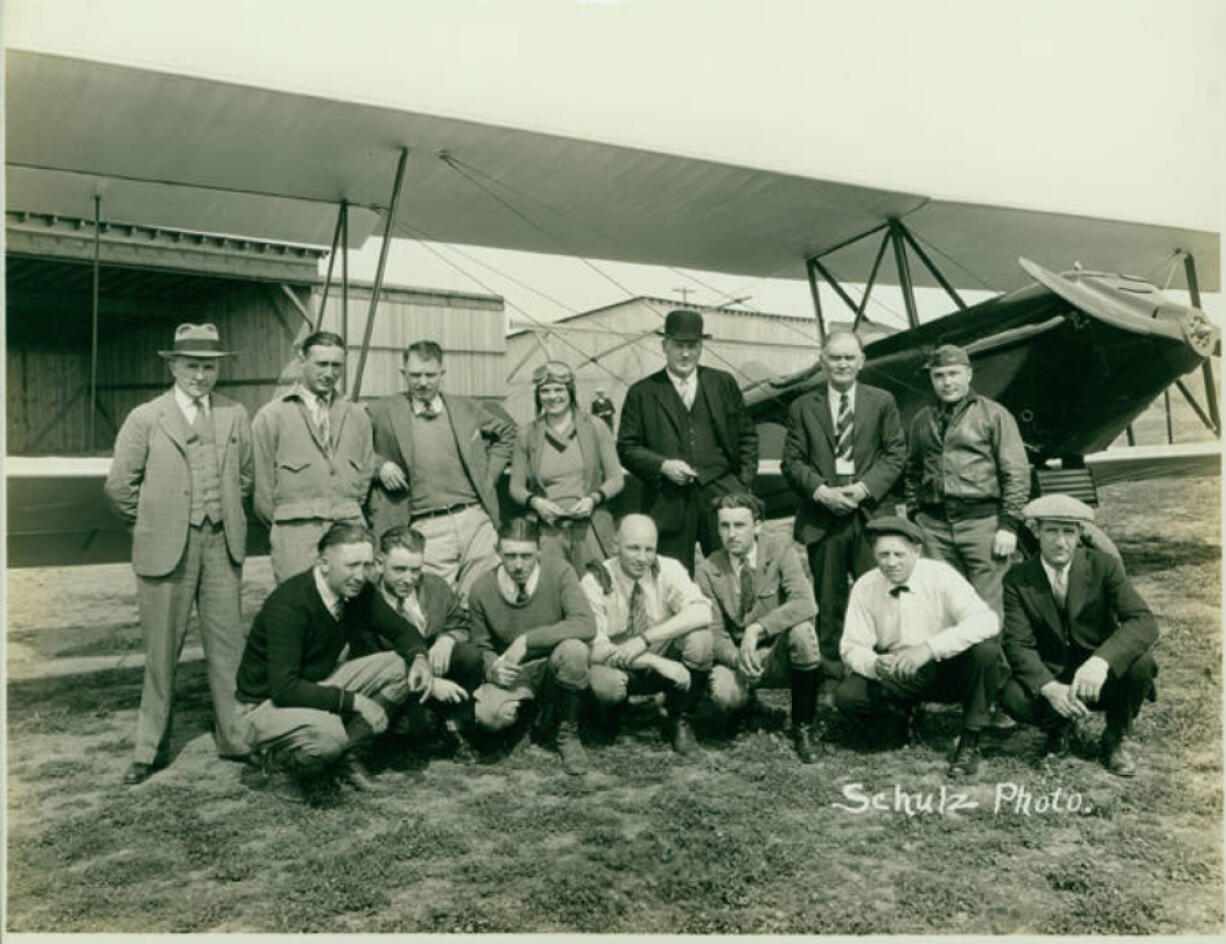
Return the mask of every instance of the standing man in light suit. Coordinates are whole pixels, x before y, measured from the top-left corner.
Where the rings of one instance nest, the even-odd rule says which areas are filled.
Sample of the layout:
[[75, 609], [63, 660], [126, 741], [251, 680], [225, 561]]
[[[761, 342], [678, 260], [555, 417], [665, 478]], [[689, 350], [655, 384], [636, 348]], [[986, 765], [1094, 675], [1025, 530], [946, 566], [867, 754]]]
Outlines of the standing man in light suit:
[[827, 386], [795, 399], [790, 409], [781, 466], [784, 478], [800, 498], [792, 536], [806, 546], [818, 607], [817, 632], [825, 675], [837, 680], [844, 673], [838, 650], [851, 582], [875, 567], [871, 545], [864, 528], [901, 474], [906, 457], [906, 444], [899, 412], [891, 393], [856, 381], [865, 359], [858, 337], [849, 331], [830, 333], [820, 355]]
[[305, 338], [298, 353], [302, 377], [289, 391], [266, 404], [256, 414], [252, 426], [256, 472], [254, 510], [270, 527], [271, 563], [277, 584], [312, 566], [318, 557], [317, 542], [335, 521], [365, 526], [362, 509], [370, 488], [374, 462], [370, 421], [364, 409], [346, 398], [339, 388], [345, 362], [344, 340], [334, 332], [318, 331]]
[[119, 432], [105, 490], [119, 515], [133, 526], [133, 559], [146, 659], [134, 757], [122, 780], [127, 784], [139, 784], [166, 763], [174, 678], [193, 604], [198, 612], [216, 721], [215, 736], [221, 756], [241, 759], [249, 753], [237, 720], [236, 675], [245, 640], [240, 604], [241, 572], [248, 529], [242, 503], [253, 488], [253, 455], [248, 414], [240, 404], [213, 393], [220, 359], [232, 353], [223, 350], [214, 324], [181, 324], [176, 331], [172, 349], [160, 351], [175, 380], [171, 390], [131, 411]]
[[370, 407], [377, 474], [370, 500], [371, 527], [379, 537], [391, 527], [410, 525], [426, 539], [425, 568], [453, 585], [462, 600], [466, 600], [474, 580], [497, 565], [496, 536], [500, 515], [495, 485], [509, 462], [517, 435], [516, 425], [472, 398], [441, 394], [440, 389], [445, 373], [442, 348], [434, 341], [418, 341], [404, 352], [404, 373], [409, 391], [376, 400]]

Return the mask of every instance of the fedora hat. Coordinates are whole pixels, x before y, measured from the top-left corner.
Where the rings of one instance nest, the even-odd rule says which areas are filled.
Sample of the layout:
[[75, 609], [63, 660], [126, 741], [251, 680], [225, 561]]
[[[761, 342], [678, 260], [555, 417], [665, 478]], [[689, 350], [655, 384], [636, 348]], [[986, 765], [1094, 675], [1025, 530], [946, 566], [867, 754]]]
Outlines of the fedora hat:
[[703, 333], [704, 325], [702, 315], [696, 311], [678, 309], [669, 312], [666, 317], [663, 331], [656, 332], [667, 338], [683, 341], [694, 341], [712, 338], [710, 334]]
[[176, 329], [171, 350], [158, 350], [159, 355], [164, 358], [178, 357], [215, 358], [230, 356], [234, 353], [221, 349], [218, 331], [215, 325], [211, 323], [196, 324], [182, 323]]

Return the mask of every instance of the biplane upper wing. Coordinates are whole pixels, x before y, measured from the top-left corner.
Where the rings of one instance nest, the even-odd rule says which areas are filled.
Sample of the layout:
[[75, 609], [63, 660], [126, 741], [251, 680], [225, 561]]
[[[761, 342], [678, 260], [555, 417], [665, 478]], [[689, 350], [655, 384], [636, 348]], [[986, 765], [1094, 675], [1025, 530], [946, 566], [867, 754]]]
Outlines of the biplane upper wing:
[[[107, 220], [316, 244], [329, 243], [339, 201], [351, 204], [350, 242], [360, 245], [385, 209], [400, 147], [411, 151], [394, 233], [439, 241], [763, 276], [804, 278], [806, 258], [829, 253], [842, 274], [867, 271], [873, 249], [861, 242], [833, 251], [895, 218], [963, 265], [945, 274], [956, 287], [1012, 290], [1028, 280], [1013, 261], [1020, 254], [1058, 272], [1077, 260], [1089, 268], [1146, 273], [1158, 270], [1180, 248], [1196, 256], [1202, 289], [1215, 292], [1219, 285], [1218, 233], [965, 203], [475, 122], [30, 51], [7, 51], [7, 195], [10, 209], [91, 217], [94, 191], [102, 189]], [[915, 284], [932, 286], [931, 274], [917, 266]], [[897, 280], [887, 263], [879, 280]]]

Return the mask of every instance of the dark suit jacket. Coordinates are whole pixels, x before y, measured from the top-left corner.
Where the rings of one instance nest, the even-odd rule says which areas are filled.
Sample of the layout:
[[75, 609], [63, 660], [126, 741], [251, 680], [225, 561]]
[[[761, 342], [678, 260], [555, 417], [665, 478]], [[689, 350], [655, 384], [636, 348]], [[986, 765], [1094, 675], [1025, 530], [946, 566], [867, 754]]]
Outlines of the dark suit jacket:
[[[791, 404], [781, 466], [783, 477], [800, 497], [793, 536], [804, 545], [818, 541], [838, 522], [838, 517], [812, 498], [819, 486], [835, 481], [835, 430], [831, 418], [827, 388], [823, 387], [798, 398]], [[901, 473], [906, 457], [906, 444], [898, 408], [890, 392], [857, 383], [853, 419], [853, 456], [857, 478], [871, 493], [857, 512], [867, 517], [893, 487]]]
[[1108, 662], [1112, 674], [1118, 678], [1157, 641], [1158, 631], [1154, 616], [1131, 585], [1120, 562], [1112, 555], [1082, 547], [1076, 550], [1070, 566], [1066, 604], [1067, 622], [1062, 619], [1039, 555], [1013, 566], [1004, 577], [1003, 647], [1014, 674], [1026, 688], [1036, 695], [1045, 683], [1057, 679], [1064, 681], [1088, 657], [1095, 654]]
[[[618, 454], [624, 466], [643, 483], [642, 510], [653, 517], [662, 532], [681, 528], [686, 487], [677, 486], [660, 475], [660, 467], [666, 459], [681, 459], [692, 463], [690, 443], [683, 432], [686, 424], [685, 407], [663, 369], [638, 381], [628, 389], [623, 405], [617, 443]], [[746, 409], [739, 386], [730, 373], [699, 365], [698, 370], [699, 390], [713, 419], [715, 437], [727, 458], [733, 474], [746, 491], [752, 490], [758, 467], [758, 440], [756, 428]]]
[[[423, 572], [418, 591], [418, 600], [427, 625], [419, 632], [427, 644], [431, 643], [440, 636], [447, 635], [459, 642], [467, 641], [469, 637], [467, 613], [460, 605], [459, 599], [443, 578]], [[396, 639], [385, 634], [384, 627], [398, 627], [401, 622], [418, 631], [407, 619], [392, 606], [379, 588], [375, 585], [372, 597], [372, 617], [369, 631], [352, 644], [351, 652], [353, 656], [365, 655], [376, 651], [396, 649]]]
[[[371, 526], [377, 536], [392, 527], [409, 524], [412, 505], [413, 446], [412, 433], [412, 409], [408, 392], [378, 399], [369, 406], [372, 428], [376, 467], [369, 503]], [[495, 485], [510, 460], [516, 437], [516, 427], [513, 422], [496, 414], [478, 400], [443, 394], [442, 398], [455, 438], [459, 455], [483, 507], [495, 528], [499, 527], [499, 509]], [[407, 489], [389, 493], [381, 484], [377, 471], [389, 460], [400, 466], [410, 481]]]

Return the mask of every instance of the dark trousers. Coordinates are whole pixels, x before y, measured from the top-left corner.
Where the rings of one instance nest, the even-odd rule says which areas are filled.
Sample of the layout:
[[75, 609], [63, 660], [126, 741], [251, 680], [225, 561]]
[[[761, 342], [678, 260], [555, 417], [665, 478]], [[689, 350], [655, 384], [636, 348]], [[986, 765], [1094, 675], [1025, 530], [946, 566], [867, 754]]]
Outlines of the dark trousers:
[[816, 625], [824, 673], [837, 678], [843, 676], [839, 647], [851, 584], [854, 579], [874, 568], [875, 564], [871, 546], [865, 537], [863, 516], [856, 512], [843, 517], [818, 541], [806, 547], [819, 610]]
[[731, 490], [724, 482], [732, 481], [730, 475], [704, 486], [691, 485], [683, 491], [683, 516], [681, 528], [676, 531], [660, 533], [658, 537], [657, 553], [680, 561], [692, 577], [695, 566], [695, 543], [701, 546], [704, 556], [708, 556], [723, 545], [719, 537], [717, 519], [712, 503]]
[[[1158, 669], [1155, 661], [1150, 653], [1145, 653], [1132, 663], [1121, 678], [1109, 673], [1097, 701], [1086, 705], [1093, 710], [1106, 712], [1107, 729], [1117, 735], [1124, 733], [1138, 714], [1142, 704], [1149, 695]], [[1057, 730], [1068, 724], [1068, 720], [1056, 712], [1045, 697], [1039, 693], [1031, 693], [1015, 677], [1011, 677], [1001, 692], [1000, 704], [1008, 714], [1019, 722], [1034, 725], [1046, 731]], [[1073, 666], [1062, 673], [1058, 680], [1066, 684], [1071, 681], [1077, 667]]]
[[939, 662], [933, 661], [923, 666], [909, 682], [891, 678], [884, 680], [869, 679], [855, 673], [848, 673], [835, 689], [835, 704], [844, 713], [854, 716], [882, 714], [893, 706], [905, 707], [926, 701], [961, 703], [964, 710], [964, 729], [974, 731], [985, 729], [1004, 674], [999, 642], [993, 638], [976, 644], [954, 658]]

